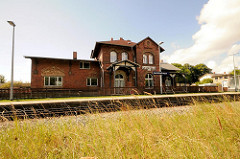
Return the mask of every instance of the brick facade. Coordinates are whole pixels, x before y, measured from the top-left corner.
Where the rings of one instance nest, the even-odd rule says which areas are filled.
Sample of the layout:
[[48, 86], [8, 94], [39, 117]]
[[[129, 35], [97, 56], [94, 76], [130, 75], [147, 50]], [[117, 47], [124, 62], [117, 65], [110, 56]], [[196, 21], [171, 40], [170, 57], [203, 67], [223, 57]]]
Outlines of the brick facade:
[[[99, 88], [99, 84], [98, 86], [87, 86], [86, 83], [87, 78], [95, 78], [100, 79], [100, 70], [99, 63], [98, 61], [94, 61], [72, 60], [59, 59], [43, 58], [32, 58], [32, 66], [31, 87], [34, 88], [65, 88], [75, 88], [94, 89]], [[44, 77], [47, 76], [61, 76], [63, 81], [62, 82], [62, 86], [44, 86]], [[88, 69], [80, 69], [80, 62], [89, 62], [90, 64], [90, 68]]]
[[[151, 93], [155, 92], [159, 93], [159, 76], [152, 75], [153, 71], [159, 71], [159, 52], [163, 52], [165, 50], [158, 46], [159, 45], [150, 38], [148, 37], [137, 43], [136, 43], [120, 38], [120, 40], [116, 40], [97, 42], [91, 56], [92, 60], [82, 60], [76, 59], [76, 52], [74, 52], [74, 59], [59, 59], [55, 58], [33, 57], [25, 57], [32, 59], [31, 84], [31, 88], [43, 88], [47, 87], [60, 88], [76, 88], [86, 90], [100, 90], [114, 89], [114, 87], [122, 87], [131, 88], [141, 91], [139, 92], [146, 91]], [[51, 77], [61, 77], [59, 85], [46, 85], [54, 79], [48, 77]], [[110, 62], [110, 53], [114, 51], [117, 55], [117, 62]], [[90, 64], [90, 69], [80, 69], [80, 62], [85, 62]], [[97, 79], [97, 86], [88, 86], [89, 78]], [[122, 53], [127, 53], [129, 59], [125, 60], [122, 60]], [[147, 56], [147, 63], [143, 63], [143, 56]], [[150, 81], [145, 81], [147, 76]], [[49, 82], [45, 80], [49, 78]], [[106, 94], [112, 94], [112, 92]]]

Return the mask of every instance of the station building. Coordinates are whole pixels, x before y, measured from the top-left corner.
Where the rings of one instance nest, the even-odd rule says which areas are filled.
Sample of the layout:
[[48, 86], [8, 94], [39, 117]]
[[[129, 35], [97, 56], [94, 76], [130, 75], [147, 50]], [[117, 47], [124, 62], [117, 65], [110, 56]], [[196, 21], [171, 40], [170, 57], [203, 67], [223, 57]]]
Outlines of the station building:
[[121, 38], [115, 41], [112, 37], [110, 41], [104, 41], [96, 42], [95, 47], [90, 56], [92, 60], [77, 59], [77, 52], [73, 52], [73, 59], [65, 59], [45, 57], [41, 57], [25, 56], [25, 58], [29, 58], [32, 60], [31, 81], [31, 88], [51, 88], [74, 89], [79, 89], [86, 92], [94, 91], [102, 95], [141, 93], [145, 92], [154, 93], [160, 93], [160, 75], [154, 75], [154, 72], [160, 72], [159, 64], [160, 64], [162, 71], [167, 73], [162, 78], [162, 82], [163, 86], [168, 85], [174, 85], [174, 76], [171, 76], [179, 69], [167, 63], [160, 63], [160, 54], [165, 51], [165, 50], [149, 37], [148, 37], [136, 43], [129, 40], [125, 40]]

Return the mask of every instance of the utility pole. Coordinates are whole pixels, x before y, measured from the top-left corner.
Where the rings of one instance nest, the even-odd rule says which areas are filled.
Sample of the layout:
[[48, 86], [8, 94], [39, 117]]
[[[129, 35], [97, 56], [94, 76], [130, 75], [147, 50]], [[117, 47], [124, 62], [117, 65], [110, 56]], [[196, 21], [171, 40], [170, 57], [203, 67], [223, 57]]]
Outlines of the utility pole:
[[15, 26], [16, 26], [14, 22], [12, 21], [7, 21], [13, 28], [12, 43], [12, 51], [11, 66], [11, 79], [10, 94], [10, 100], [13, 100], [13, 84], [14, 76], [13, 78], [14, 74], [14, 48], [15, 34]]
[[235, 55], [239, 53], [234, 53], [236, 54], [233, 54], [233, 59], [234, 73], [234, 80], [235, 88], [235, 92], [237, 92], [237, 87], [236, 74], [235, 63], [234, 59], [234, 55]]

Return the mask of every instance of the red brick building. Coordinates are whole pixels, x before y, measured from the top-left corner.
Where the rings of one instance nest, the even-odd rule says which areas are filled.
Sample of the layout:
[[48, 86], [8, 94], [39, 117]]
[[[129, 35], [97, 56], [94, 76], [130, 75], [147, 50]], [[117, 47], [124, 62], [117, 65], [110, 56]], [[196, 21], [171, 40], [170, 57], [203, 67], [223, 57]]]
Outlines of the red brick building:
[[31, 88], [75, 88], [80, 89], [83, 91], [97, 91], [101, 94], [109, 94], [132, 93], [136, 91], [140, 93], [144, 91], [152, 93], [154, 92], [159, 93], [160, 79], [160, 75], [153, 75], [153, 71], [159, 71], [159, 54], [165, 50], [149, 37], [148, 37], [137, 43], [121, 38], [119, 40], [101, 41], [96, 43], [94, 50], [92, 50], [91, 57], [94, 60], [85, 60], [77, 59], [77, 53], [73, 52], [73, 59], [48, 58], [44, 57], [34, 57], [28, 56], [24, 57], [32, 59], [31, 82]]

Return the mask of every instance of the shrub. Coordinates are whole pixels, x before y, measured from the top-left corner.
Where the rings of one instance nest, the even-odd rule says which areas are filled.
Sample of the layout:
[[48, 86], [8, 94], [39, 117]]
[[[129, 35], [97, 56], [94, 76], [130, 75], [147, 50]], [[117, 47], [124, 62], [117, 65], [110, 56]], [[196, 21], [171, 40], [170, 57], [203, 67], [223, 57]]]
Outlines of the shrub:
[[201, 82], [201, 84], [208, 83], [213, 83], [213, 79], [211, 78], [205, 78], [207, 79], [203, 79]]
[[[14, 87], [18, 88], [21, 87], [30, 87], [30, 83], [26, 82], [18, 81], [14, 81], [13, 86]], [[0, 88], [10, 88], [11, 84], [10, 80], [9, 82], [7, 82], [1, 85]]]

